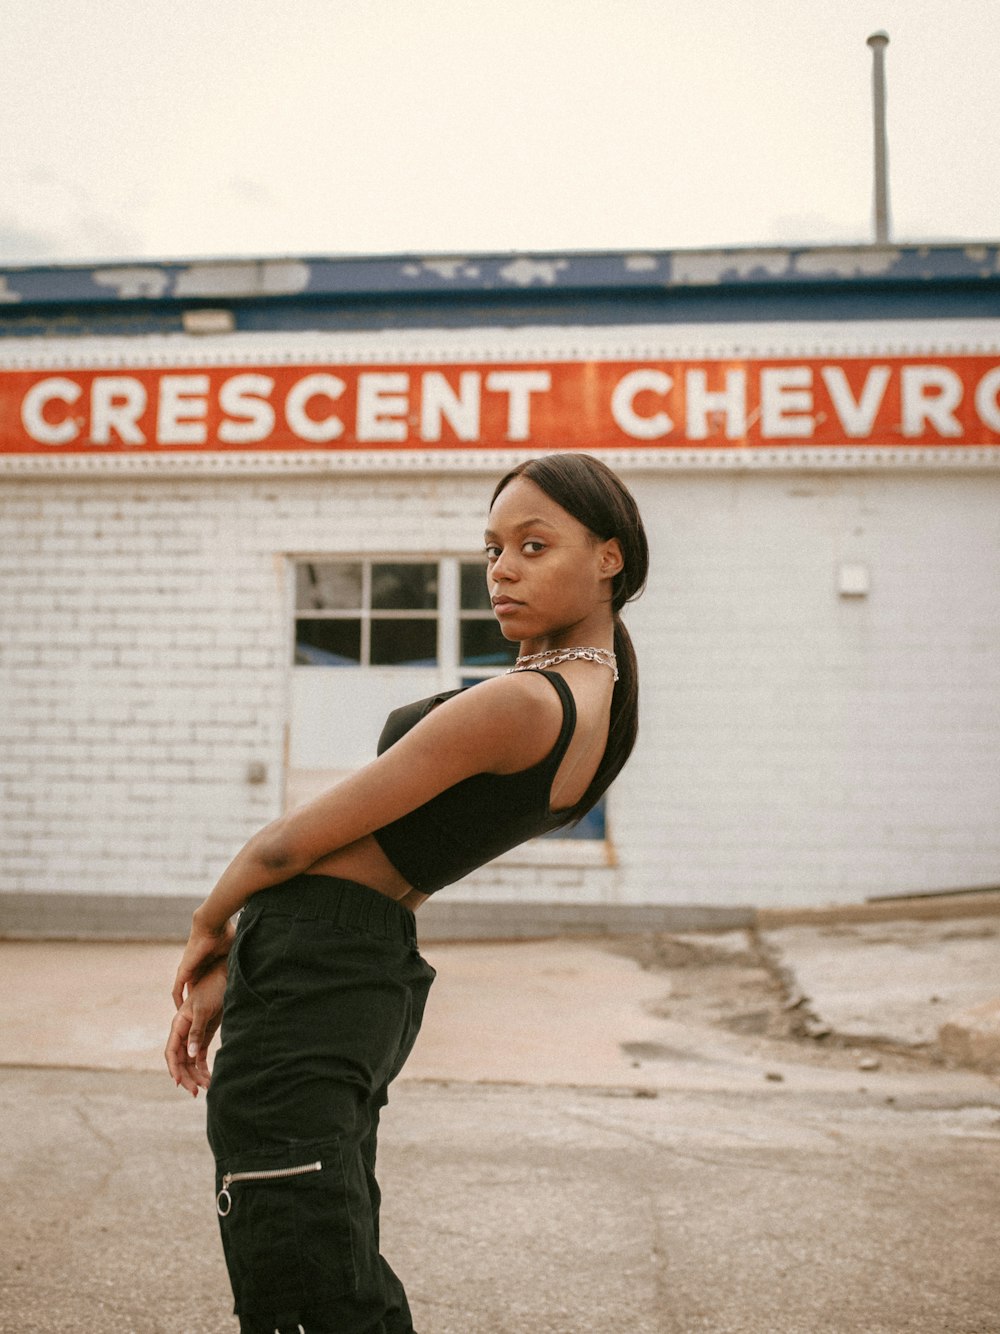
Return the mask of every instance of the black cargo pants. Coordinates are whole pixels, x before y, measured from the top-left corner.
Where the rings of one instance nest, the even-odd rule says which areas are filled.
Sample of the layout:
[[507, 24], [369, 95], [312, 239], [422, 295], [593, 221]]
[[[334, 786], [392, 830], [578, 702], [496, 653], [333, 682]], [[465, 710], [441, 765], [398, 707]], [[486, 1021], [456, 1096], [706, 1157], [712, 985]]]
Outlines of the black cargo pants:
[[379, 1252], [379, 1189], [375, 1177], [377, 1128], [389, 1084], [402, 1068], [416, 1038], [434, 971], [418, 953], [413, 913], [362, 884], [327, 877], [302, 875], [253, 896], [240, 918], [230, 958], [220, 1049], [215, 1059], [208, 1099], [208, 1136], [216, 1161], [217, 1206], [225, 1253], [242, 1334], [392, 1334], [412, 1334], [413, 1327], [403, 1286]]

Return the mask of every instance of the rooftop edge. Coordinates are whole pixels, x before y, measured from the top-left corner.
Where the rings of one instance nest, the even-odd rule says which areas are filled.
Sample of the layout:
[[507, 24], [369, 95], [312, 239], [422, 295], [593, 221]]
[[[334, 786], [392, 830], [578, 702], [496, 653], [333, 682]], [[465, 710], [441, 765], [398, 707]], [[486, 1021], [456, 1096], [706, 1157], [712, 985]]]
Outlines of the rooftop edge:
[[771, 286], [878, 285], [1000, 281], [1000, 241], [941, 244], [849, 245], [704, 249], [377, 255], [214, 259], [0, 266], [0, 306], [145, 302], [168, 303], [379, 296], [441, 296], [486, 293], [498, 295], [531, 291], [709, 289]]

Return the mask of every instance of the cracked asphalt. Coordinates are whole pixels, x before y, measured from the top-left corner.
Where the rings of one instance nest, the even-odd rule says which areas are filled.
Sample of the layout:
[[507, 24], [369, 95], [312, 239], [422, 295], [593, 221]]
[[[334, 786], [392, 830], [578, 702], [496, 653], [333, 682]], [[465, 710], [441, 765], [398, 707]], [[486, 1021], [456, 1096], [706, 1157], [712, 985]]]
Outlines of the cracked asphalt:
[[[662, 937], [429, 946], [425, 951], [439, 971], [421, 1040], [384, 1116], [380, 1153], [384, 1250], [406, 1283], [419, 1334], [903, 1334], [999, 1334], [1000, 1087], [994, 1077], [949, 1066], [931, 1044], [891, 1034], [805, 1036], [803, 1012], [814, 1020], [823, 996], [799, 1003], [789, 980], [748, 933], [716, 937]], [[183, 1097], [159, 1069], [174, 946], [0, 943], [0, 1182], [0, 1330], [5, 1334], [222, 1334], [236, 1329], [217, 1237], [202, 1101]]]

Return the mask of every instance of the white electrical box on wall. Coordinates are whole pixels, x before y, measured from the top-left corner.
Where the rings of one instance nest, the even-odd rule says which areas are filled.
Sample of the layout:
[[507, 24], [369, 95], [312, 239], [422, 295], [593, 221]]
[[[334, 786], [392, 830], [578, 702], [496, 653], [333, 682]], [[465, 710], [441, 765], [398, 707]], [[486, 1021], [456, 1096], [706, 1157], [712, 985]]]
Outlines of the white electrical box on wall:
[[840, 563], [838, 570], [837, 587], [840, 597], [866, 597], [870, 590], [870, 574], [867, 566], [859, 563]]

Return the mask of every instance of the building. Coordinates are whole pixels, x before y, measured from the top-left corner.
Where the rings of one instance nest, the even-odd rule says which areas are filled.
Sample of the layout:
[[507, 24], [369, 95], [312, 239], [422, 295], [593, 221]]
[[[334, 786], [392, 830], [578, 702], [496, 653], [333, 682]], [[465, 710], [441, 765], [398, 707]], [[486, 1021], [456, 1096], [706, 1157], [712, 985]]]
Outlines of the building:
[[482, 521], [492, 481], [526, 453], [576, 447], [600, 453], [622, 472], [642, 503], [654, 551], [648, 592], [628, 614], [642, 664], [643, 722], [640, 744], [596, 823], [519, 850], [441, 895], [422, 917], [431, 931], [518, 931], [542, 922], [737, 922], [755, 905], [813, 905], [1000, 884], [1000, 245], [685, 252], [299, 259], [0, 269], [0, 436], [2, 791], [0, 929], [155, 931], [181, 921], [245, 838], [286, 806], [369, 758], [389, 707], [503, 668], [502, 651], [481, 591]]

